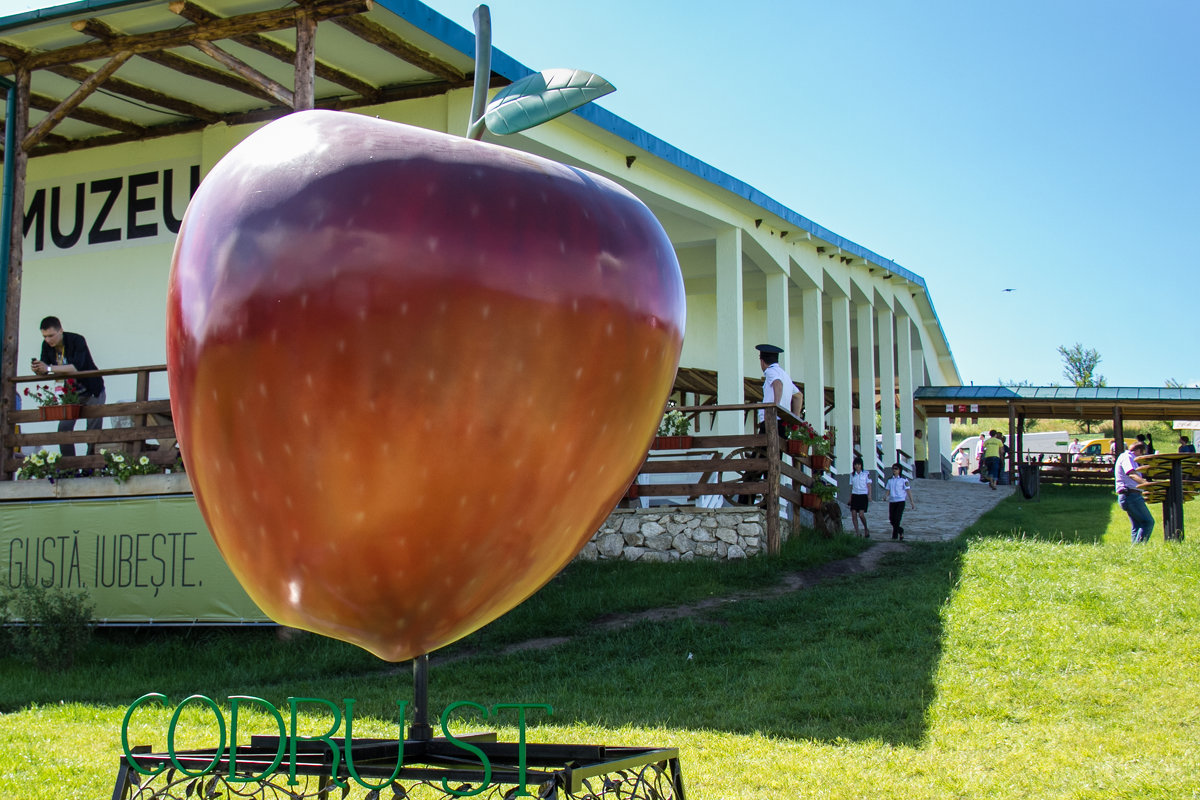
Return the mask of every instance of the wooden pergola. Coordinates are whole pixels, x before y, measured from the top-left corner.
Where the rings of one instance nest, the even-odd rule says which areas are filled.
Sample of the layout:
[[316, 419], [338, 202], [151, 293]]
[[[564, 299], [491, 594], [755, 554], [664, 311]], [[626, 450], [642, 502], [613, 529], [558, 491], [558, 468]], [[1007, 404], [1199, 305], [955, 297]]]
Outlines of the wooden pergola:
[[1200, 388], [1120, 387], [1082, 387], [926, 386], [914, 392], [914, 404], [925, 417], [957, 418], [961, 419], [998, 418], [1009, 420], [1009, 440], [1016, 443], [1010, 455], [1009, 470], [1024, 454], [1023, 432], [1027, 418], [1058, 419], [1112, 419], [1119, 451], [1124, 445], [1123, 421], [1128, 420], [1155, 420], [1200, 419]]
[[[26, 173], [29, 158], [190, 133], [218, 124], [236, 125], [267, 121], [298, 110], [317, 108], [343, 110], [441, 94], [473, 84], [473, 59], [418, 30], [399, 16], [367, 0], [248, 0], [118, 2], [98, 4], [76, 3], [10, 17], [0, 29], [0, 84], [6, 92], [3, 201], [0, 205], [0, 243], [3, 349], [0, 369], [0, 430], [11, 430], [18, 359]], [[508, 83], [493, 73], [492, 85]]]

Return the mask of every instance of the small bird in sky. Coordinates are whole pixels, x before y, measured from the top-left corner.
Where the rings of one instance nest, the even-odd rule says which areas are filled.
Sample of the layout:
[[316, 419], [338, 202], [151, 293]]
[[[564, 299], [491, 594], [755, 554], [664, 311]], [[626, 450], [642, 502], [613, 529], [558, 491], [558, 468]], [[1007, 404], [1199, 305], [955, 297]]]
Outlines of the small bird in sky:
[[1001, 290], [1003, 291], [1001, 292], [1012, 292], [1015, 290], [1012, 288], [1006, 288]]

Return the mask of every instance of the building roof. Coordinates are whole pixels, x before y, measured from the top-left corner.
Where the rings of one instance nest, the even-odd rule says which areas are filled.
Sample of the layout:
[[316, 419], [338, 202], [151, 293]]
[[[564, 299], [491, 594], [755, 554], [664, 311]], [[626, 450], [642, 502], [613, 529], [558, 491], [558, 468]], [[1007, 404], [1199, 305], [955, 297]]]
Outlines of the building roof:
[[1112, 418], [1117, 407], [1124, 419], [1159, 419], [1200, 418], [1200, 388], [1132, 387], [1070, 387], [1048, 386], [1035, 387], [977, 386], [925, 386], [915, 391], [914, 400], [926, 417], [1008, 417], [1010, 407], [1014, 413], [1036, 418], [1095, 419]]

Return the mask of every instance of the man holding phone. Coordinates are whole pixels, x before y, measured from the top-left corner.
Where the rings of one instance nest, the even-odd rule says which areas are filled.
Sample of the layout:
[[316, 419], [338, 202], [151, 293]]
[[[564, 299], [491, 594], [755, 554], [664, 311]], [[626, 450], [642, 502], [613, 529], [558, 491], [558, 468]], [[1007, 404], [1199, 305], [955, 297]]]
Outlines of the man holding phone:
[[[85, 338], [80, 334], [63, 331], [61, 321], [52, 315], [41, 320], [40, 328], [43, 339], [40, 357], [31, 360], [32, 371], [37, 374], [60, 379], [74, 379], [81, 387], [80, 402], [84, 405], [103, 405], [106, 399], [103, 377], [72, 378], [75, 372], [99, 370], [92, 357]], [[86, 419], [86, 429], [99, 430], [104, 422], [102, 416]], [[58, 432], [75, 430], [75, 420], [64, 420], [59, 423]], [[76, 455], [75, 444], [64, 444], [59, 447], [64, 456]], [[88, 444], [87, 454], [92, 454], [95, 445]]]

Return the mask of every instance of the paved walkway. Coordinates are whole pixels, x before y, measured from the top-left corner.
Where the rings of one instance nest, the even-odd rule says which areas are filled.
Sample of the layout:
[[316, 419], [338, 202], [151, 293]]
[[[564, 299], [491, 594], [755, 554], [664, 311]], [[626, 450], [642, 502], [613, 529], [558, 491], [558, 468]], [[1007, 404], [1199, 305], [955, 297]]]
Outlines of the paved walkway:
[[[917, 508], [906, 508], [902, 521], [905, 541], [947, 541], [954, 538], [998, 503], [1016, 490], [1015, 486], [999, 486], [993, 491], [987, 484], [978, 482], [977, 477], [971, 475], [970, 480], [913, 479], [911, 487]], [[872, 499], [867, 512], [868, 526], [873, 540], [890, 540], [891, 530], [886, 499]], [[853, 534], [853, 527], [850, 520], [848, 506], [843, 506], [843, 524], [846, 533]]]

